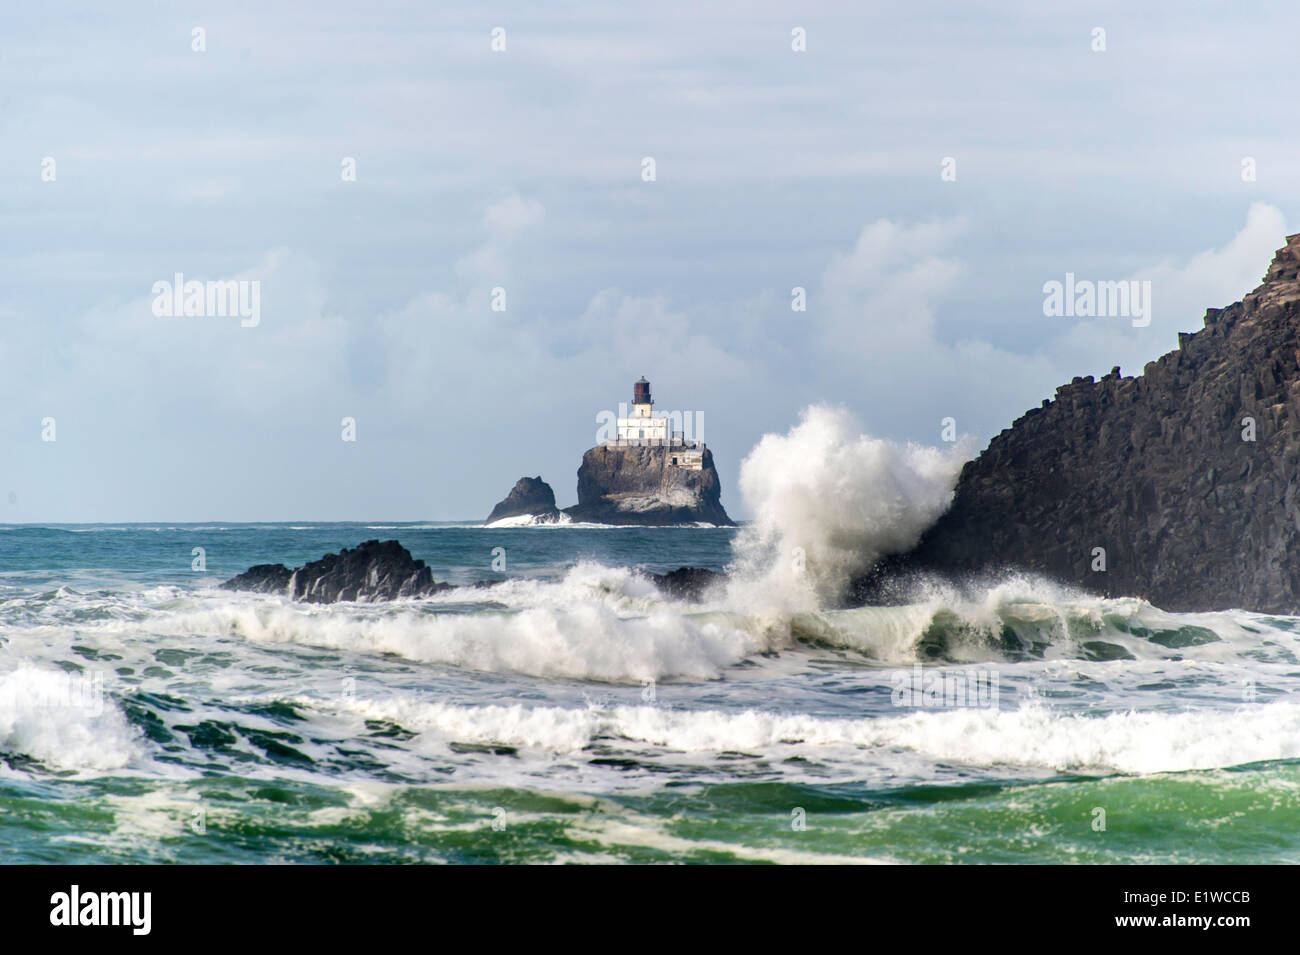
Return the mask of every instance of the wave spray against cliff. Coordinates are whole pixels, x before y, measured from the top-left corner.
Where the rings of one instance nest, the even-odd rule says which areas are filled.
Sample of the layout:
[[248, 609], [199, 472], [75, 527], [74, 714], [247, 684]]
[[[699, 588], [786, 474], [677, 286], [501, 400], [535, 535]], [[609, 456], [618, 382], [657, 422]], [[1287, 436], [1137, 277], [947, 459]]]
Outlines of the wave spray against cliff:
[[804, 409], [800, 422], [785, 434], [766, 434], [741, 464], [739, 488], [755, 518], [735, 538], [731, 596], [745, 606], [768, 608], [771, 612], [812, 610], [840, 599], [851, 576], [869, 568], [880, 556], [908, 550], [949, 505], [959, 471], [972, 452], [967, 438], [945, 449], [893, 442], [864, 434], [848, 410], [819, 404]]

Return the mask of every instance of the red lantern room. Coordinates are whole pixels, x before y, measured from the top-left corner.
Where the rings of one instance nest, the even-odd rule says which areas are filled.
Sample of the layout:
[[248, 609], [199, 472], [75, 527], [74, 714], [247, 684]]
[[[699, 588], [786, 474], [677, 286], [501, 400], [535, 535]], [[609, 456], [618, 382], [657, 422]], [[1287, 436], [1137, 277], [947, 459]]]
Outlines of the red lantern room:
[[641, 404], [653, 405], [650, 389], [650, 384], [644, 376], [634, 383], [633, 405]]

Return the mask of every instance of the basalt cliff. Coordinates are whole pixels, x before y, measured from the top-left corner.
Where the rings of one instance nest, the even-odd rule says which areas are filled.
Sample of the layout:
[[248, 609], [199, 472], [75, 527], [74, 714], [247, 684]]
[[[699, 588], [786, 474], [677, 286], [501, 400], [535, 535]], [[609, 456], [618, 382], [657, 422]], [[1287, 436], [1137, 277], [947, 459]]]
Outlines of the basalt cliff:
[[1095, 593], [1143, 597], [1167, 611], [1193, 611], [1238, 608], [1275, 613], [1300, 613], [1300, 235], [1293, 235], [1277, 253], [1261, 285], [1237, 304], [1207, 310], [1203, 330], [1179, 334], [1179, 348], [1146, 365], [1140, 377], [1122, 377], [1118, 367], [1101, 379], [1077, 378], [994, 438], [986, 450], [962, 469], [950, 509], [926, 532], [912, 553], [891, 559], [853, 586], [859, 600], [887, 599], [912, 570], [961, 575], [1010, 568], [1039, 573]]

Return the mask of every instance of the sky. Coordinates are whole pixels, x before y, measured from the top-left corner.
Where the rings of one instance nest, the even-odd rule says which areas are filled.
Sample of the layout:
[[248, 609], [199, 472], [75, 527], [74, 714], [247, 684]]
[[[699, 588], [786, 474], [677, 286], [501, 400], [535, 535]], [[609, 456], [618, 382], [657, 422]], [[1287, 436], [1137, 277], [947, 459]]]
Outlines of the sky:
[[[1133, 374], [1256, 284], [1300, 217], [1300, 144], [1293, 45], [1300, 9], [1288, 4], [1074, 3], [472, 3], [124, 3], [4, 4], [0, 20], [0, 522], [481, 520], [522, 474], [546, 478], [563, 507], [576, 502], [576, 470], [604, 411], [617, 411], [640, 375], [651, 379], [658, 410], [700, 414], [732, 517], [751, 517], [736, 488], [740, 462], [766, 432], [785, 432], [816, 402], [847, 408], [867, 434], [941, 446], [946, 418], [977, 448], [1076, 375]], [[1043, 285], [1070, 274], [1088, 281], [1150, 281], [1152, 319], [1045, 315]], [[155, 315], [155, 282], [185, 280], [259, 282], [259, 318]], [[792, 289], [805, 289], [806, 311], [792, 310]]]

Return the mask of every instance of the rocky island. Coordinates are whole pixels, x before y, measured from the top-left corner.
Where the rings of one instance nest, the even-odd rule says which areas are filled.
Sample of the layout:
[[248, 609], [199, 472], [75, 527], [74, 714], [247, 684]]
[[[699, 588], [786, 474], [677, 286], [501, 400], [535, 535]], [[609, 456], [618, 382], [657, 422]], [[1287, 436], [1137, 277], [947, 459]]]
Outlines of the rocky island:
[[381, 542], [375, 539], [308, 563], [292, 571], [283, 564], [259, 564], [221, 585], [222, 589], [285, 595], [296, 600], [313, 603], [331, 603], [339, 601], [372, 601], [424, 596], [450, 589], [452, 585], [434, 581], [431, 570], [424, 561], [414, 559], [408, 550], [395, 540]]
[[951, 507], [924, 535], [913, 552], [888, 560], [854, 584], [857, 600], [890, 599], [911, 570], [964, 574], [1007, 567], [1037, 572], [1099, 594], [1139, 596], [1170, 612], [1239, 608], [1282, 614], [1300, 613], [1300, 235], [1293, 235], [1276, 255], [1261, 285], [1239, 302], [1207, 311], [1201, 331], [1179, 334], [1179, 348], [1146, 365], [1142, 375], [1123, 378], [1118, 367], [1099, 380], [1078, 377], [999, 434], [960, 474]]
[[718, 525], [734, 524], [720, 502], [720, 484], [711, 454], [706, 447], [699, 450], [693, 464], [680, 463], [688, 452], [670, 447], [621, 445], [599, 445], [585, 452], [578, 474], [578, 504], [563, 511], [573, 520], [592, 523], [665, 525], [703, 523]]
[[495, 506], [486, 523], [530, 517], [530, 523], [550, 523], [558, 520], [618, 525], [734, 525], [720, 501], [721, 486], [711, 453], [702, 441], [692, 440], [673, 429], [671, 417], [654, 415], [649, 383], [644, 377], [634, 383], [632, 414], [616, 418], [615, 436], [585, 451], [578, 473], [578, 504], [557, 512], [553, 491], [540, 477], [519, 479], [509, 496]]
[[552, 523], [560, 520], [560, 513], [557, 508], [553, 489], [539, 476], [531, 478], [525, 476], [520, 478], [506, 498], [496, 505], [485, 522], [489, 524], [500, 521], [521, 518], [529, 518], [531, 523]]

